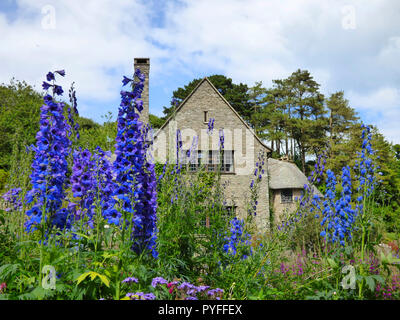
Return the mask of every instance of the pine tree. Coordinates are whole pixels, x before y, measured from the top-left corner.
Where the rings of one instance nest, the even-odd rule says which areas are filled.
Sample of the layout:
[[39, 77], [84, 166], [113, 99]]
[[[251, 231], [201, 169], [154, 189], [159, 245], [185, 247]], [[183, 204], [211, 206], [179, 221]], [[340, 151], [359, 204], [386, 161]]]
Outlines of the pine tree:
[[[288, 154], [289, 144], [289, 137], [293, 139], [297, 145], [301, 161], [302, 172], [306, 173], [306, 163], [305, 158], [307, 153], [317, 154], [324, 148], [326, 141], [325, 136], [327, 124], [327, 120], [324, 116], [326, 112], [323, 105], [324, 97], [319, 91], [319, 84], [315, 81], [308, 71], [299, 69], [291, 74], [287, 79], [279, 80], [274, 80], [275, 88], [281, 100], [281, 108], [286, 114], [284, 123], [286, 135], [286, 151]], [[294, 159], [294, 145], [289, 146]]]
[[254, 130], [257, 136], [261, 138], [266, 138], [266, 130], [268, 126], [269, 120], [269, 116], [266, 110], [266, 98], [267, 92], [266, 88], [262, 87], [262, 81], [260, 81], [255, 83], [255, 85], [249, 89], [248, 93], [249, 97], [249, 101], [251, 105], [251, 109], [250, 124]]
[[330, 97], [326, 100], [326, 104], [329, 114], [328, 139], [328, 156], [327, 167], [337, 173], [338, 173], [348, 160], [344, 155], [349, 152], [347, 142], [349, 138], [350, 131], [358, 120], [357, 114], [355, 110], [349, 106], [349, 102], [344, 97], [344, 91], [340, 91], [330, 95]]

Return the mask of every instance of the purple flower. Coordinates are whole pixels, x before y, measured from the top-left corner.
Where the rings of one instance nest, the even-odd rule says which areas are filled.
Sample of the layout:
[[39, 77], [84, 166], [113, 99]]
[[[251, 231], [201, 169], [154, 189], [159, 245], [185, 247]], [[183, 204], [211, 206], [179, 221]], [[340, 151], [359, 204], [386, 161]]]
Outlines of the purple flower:
[[189, 290], [194, 288], [196, 287], [192, 284], [188, 282], [184, 282], [176, 288], [179, 290]]
[[208, 134], [212, 134], [212, 132], [214, 127], [214, 123], [215, 119], [214, 118], [210, 118], [208, 122], [208, 127], [207, 132]]
[[49, 72], [46, 76], [47, 81], [50, 81], [55, 80], [54, 74], [51, 72]]
[[[68, 167], [67, 159], [70, 153], [70, 147], [71, 143], [67, 137], [69, 126], [63, 115], [65, 104], [54, 102], [52, 98], [47, 95], [44, 98], [44, 104], [41, 108], [40, 119], [40, 126], [39, 131], [36, 136], [36, 146], [31, 147], [35, 154], [32, 166], [31, 180], [32, 188], [28, 193], [26, 197], [27, 203], [34, 202], [33, 206], [26, 212], [28, 219], [25, 224], [27, 231], [33, 231], [41, 221], [46, 222], [48, 227], [70, 228], [71, 224], [71, 218], [67, 209], [62, 207], [65, 196], [64, 192]], [[43, 88], [47, 90], [51, 85], [43, 81]], [[45, 212], [42, 211], [45, 204]], [[51, 74], [46, 75], [51, 78]], [[45, 216], [41, 219], [44, 212]]]
[[54, 84], [53, 90], [56, 95], [61, 95], [63, 94], [63, 90], [61, 86], [55, 85]]
[[44, 82], [43, 81], [42, 86], [44, 90], [48, 90], [52, 85], [46, 82]]
[[214, 297], [218, 295], [219, 293], [222, 294], [223, 294], [224, 290], [219, 288], [214, 288], [216, 289], [212, 289], [207, 292], [207, 295], [210, 297]]
[[155, 277], [157, 278], [153, 278], [151, 285], [155, 288], [158, 284], [168, 284], [168, 281], [161, 277]]
[[64, 77], [65, 75], [65, 70], [58, 70], [54, 72], [57, 73], [62, 76]]
[[122, 279], [122, 283], [138, 283], [138, 279], [134, 277], [129, 277], [123, 280]]
[[134, 81], [132, 79], [128, 78], [125, 76], [123, 76], [123, 81], [122, 79], [123, 86], [127, 85], [128, 83]]
[[156, 298], [154, 294], [152, 293], [146, 293], [146, 294], [142, 292], [138, 292], [134, 293], [127, 293], [126, 296], [130, 298], [132, 300], [154, 300]]
[[[118, 117], [116, 144], [116, 159], [113, 164], [113, 168], [116, 176], [116, 181], [119, 186], [114, 192], [114, 196], [118, 196], [122, 203], [123, 212], [131, 213], [135, 213], [134, 227], [131, 234], [131, 238], [133, 241], [132, 249], [139, 255], [145, 249], [149, 249], [154, 257], [157, 258], [158, 254], [156, 250], [156, 236], [157, 232], [156, 223], [157, 196], [156, 189], [156, 179], [154, 165], [147, 157], [147, 152], [150, 145], [147, 138], [147, 133], [149, 132], [139, 119], [139, 115], [136, 111], [140, 112], [143, 107], [141, 97], [144, 84], [144, 76], [138, 68], [135, 72], [134, 80], [138, 77], [139, 81], [132, 81], [132, 91], [121, 91], [121, 100]], [[135, 190], [133, 195], [133, 199], [132, 196], [131, 190]], [[128, 225], [132, 221], [126, 221]]]

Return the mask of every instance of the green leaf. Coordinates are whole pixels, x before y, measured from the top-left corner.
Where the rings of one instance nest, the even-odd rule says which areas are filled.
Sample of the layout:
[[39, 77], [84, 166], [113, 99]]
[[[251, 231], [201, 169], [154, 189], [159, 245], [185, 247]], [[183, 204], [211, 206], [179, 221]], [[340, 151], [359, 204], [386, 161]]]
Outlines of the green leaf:
[[336, 268], [338, 266], [336, 262], [331, 258], [327, 258], [327, 261], [329, 265], [333, 268]]
[[90, 280], [93, 281], [97, 276], [101, 281], [101, 282], [105, 284], [108, 288], [110, 284], [110, 283], [108, 278], [104, 275], [102, 275], [98, 273], [93, 271], [89, 271], [80, 275], [77, 280], [77, 284], [81, 283], [83, 281], [89, 276], [90, 276]]
[[371, 277], [373, 277], [376, 281], [381, 283], [382, 284], [386, 283], [385, 282], [385, 279], [380, 275], [371, 275]]
[[375, 287], [375, 282], [374, 277], [370, 276], [367, 276], [365, 277], [366, 283], [371, 291], [374, 291]]
[[20, 264], [6, 264], [0, 267], [0, 280], [5, 281], [7, 281], [12, 275], [16, 274], [20, 267]]
[[91, 273], [90, 271], [85, 273], [84, 273], [80, 275], [77, 279], [77, 283], [78, 285], [88, 277]]
[[104, 284], [108, 287], [109, 287], [110, 283], [109, 284], [109, 279], [104, 275], [102, 275], [98, 274], [98, 276]]
[[76, 232], [71, 232], [77, 235], [87, 239], [89, 240], [92, 238], [82, 233]]

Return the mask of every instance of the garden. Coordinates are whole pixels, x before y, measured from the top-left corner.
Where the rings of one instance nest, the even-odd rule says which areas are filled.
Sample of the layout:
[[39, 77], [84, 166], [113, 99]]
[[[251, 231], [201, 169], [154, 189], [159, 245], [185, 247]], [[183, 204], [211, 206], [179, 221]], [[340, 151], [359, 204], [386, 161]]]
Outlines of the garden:
[[[400, 269], [398, 220], [389, 225], [385, 219], [392, 210], [389, 204], [379, 200], [383, 193], [381, 185], [384, 174], [379, 165], [379, 153], [373, 145], [373, 130], [367, 125], [360, 126], [359, 147], [355, 164], [342, 166], [339, 173], [325, 167], [331, 156], [323, 151], [314, 161], [307, 185], [295, 212], [289, 213], [278, 223], [270, 223], [268, 230], [259, 230], [255, 224], [258, 183], [263, 178], [256, 173], [267, 169], [266, 155], [261, 155], [249, 190], [252, 195], [247, 216], [242, 218], [230, 216], [226, 206], [220, 171], [212, 172], [202, 169], [190, 174], [185, 173], [187, 169], [178, 159], [156, 164], [152, 157], [152, 128], [139, 120], [143, 108], [142, 95], [145, 77], [138, 68], [132, 78], [123, 77], [120, 103], [116, 126], [107, 127], [108, 132], [115, 130], [115, 137], [97, 145], [95, 138], [82, 147], [81, 139], [87, 139], [77, 120], [79, 116], [76, 92], [72, 85], [69, 91], [69, 103], [61, 102], [65, 91], [57, 83], [57, 78], [67, 76], [64, 70], [48, 72], [43, 83], [44, 95], [39, 117], [39, 127], [33, 144], [15, 146], [11, 155], [11, 165], [0, 203], [0, 299], [5, 300], [394, 300], [400, 299]], [[176, 150], [183, 153], [179, 130], [176, 135]], [[224, 149], [223, 137], [220, 133], [220, 152]], [[216, 134], [210, 121], [210, 134]], [[322, 195], [317, 194], [313, 186], [317, 187]], [[192, 150], [183, 156], [190, 157]]]

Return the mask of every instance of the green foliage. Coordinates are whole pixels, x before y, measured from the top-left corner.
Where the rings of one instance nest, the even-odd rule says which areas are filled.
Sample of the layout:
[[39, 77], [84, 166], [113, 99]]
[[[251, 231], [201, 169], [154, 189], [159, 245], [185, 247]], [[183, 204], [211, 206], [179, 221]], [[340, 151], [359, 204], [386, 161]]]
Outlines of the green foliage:
[[3, 190], [4, 191], [6, 183], [8, 179], [8, 174], [9, 176], [8, 172], [2, 169], [0, 169], [0, 192], [1, 194]]
[[165, 122], [163, 118], [158, 117], [155, 115], [150, 113], [149, 116], [149, 122], [152, 127], [152, 128], [156, 129], [161, 128], [161, 127], [164, 123]]
[[110, 112], [103, 116], [104, 122], [102, 125], [99, 124], [90, 119], [80, 117], [77, 122], [81, 125], [80, 134], [80, 138], [76, 146], [77, 147], [81, 147], [90, 151], [92, 151], [98, 146], [104, 150], [109, 150], [113, 152], [114, 150], [115, 139], [117, 130], [117, 123], [112, 120], [112, 113]]
[[22, 144], [29, 145], [35, 142], [36, 133], [39, 127], [39, 114], [42, 103], [42, 96], [29, 85], [25, 82], [12, 79], [9, 84], [0, 84], [0, 91], [0, 169], [10, 169], [11, 154], [14, 144]]
[[[200, 273], [212, 274], [214, 269], [218, 267], [219, 250], [221, 237], [227, 223], [222, 200], [218, 200], [217, 195], [220, 191], [218, 187], [212, 188], [216, 178], [214, 174], [205, 172], [183, 175], [170, 174], [175, 167], [171, 165], [166, 167], [166, 171], [163, 181], [159, 184], [158, 201], [158, 250], [160, 260], [166, 263], [166, 270], [168, 278], [189, 277]], [[158, 177], [161, 166], [157, 165]]]

